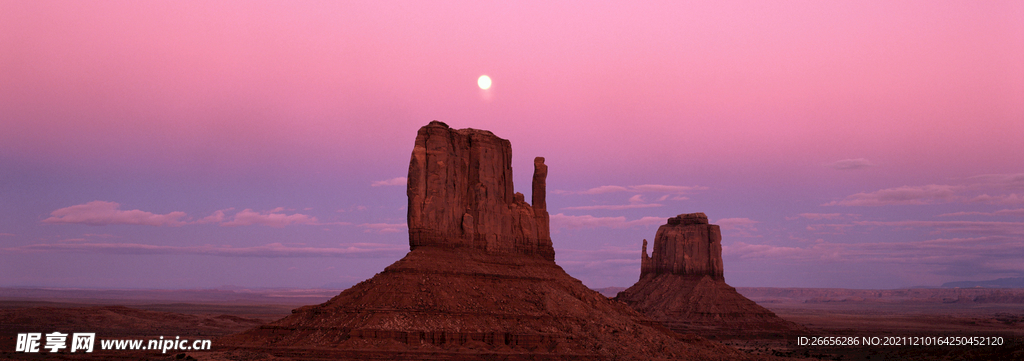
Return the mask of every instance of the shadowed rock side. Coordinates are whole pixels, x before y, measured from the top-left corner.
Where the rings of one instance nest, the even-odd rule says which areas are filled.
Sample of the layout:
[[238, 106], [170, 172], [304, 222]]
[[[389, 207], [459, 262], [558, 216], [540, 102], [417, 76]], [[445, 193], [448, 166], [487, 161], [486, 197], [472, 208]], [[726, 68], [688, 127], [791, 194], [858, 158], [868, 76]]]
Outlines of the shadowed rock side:
[[759, 336], [776, 333], [782, 335], [803, 330], [801, 326], [783, 319], [740, 294], [732, 287], [725, 283], [721, 253], [721, 233], [718, 225], [710, 225], [705, 213], [692, 213], [670, 218], [657, 231], [651, 256], [647, 256], [647, 240], [643, 241], [641, 259], [641, 276], [637, 283], [617, 295], [616, 299], [626, 303], [638, 311], [675, 331], [685, 333], [696, 333], [712, 337]]
[[484, 250], [493, 254], [510, 253], [537, 254], [550, 260], [555, 260], [549, 232], [544, 189], [547, 169], [543, 158], [536, 158], [533, 182], [533, 206], [525, 202], [524, 195], [513, 191], [511, 143], [485, 130], [469, 129], [452, 129], [442, 122], [433, 121], [418, 131], [410, 162], [408, 178], [408, 224], [411, 248], [430, 246], [451, 248], [466, 247]]
[[536, 158], [532, 207], [520, 195], [512, 194], [511, 153], [510, 143], [486, 131], [470, 129], [454, 130], [436, 120], [419, 130], [408, 174], [410, 253], [375, 276], [356, 285], [323, 304], [296, 309], [289, 317], [218, 341], [242, 352], [260, 351], [282, 357], [337, 359], [430, 359], [465, 360], [476, 359], [528, 360], [717, 360], [750, 359], [749, 355], [696, 336], [675, 334], [628, 307], [592, 291], [555, 264], [548, 231], [548, 216], [544, 206], [544, 183], [547, 171], [542, 158]]

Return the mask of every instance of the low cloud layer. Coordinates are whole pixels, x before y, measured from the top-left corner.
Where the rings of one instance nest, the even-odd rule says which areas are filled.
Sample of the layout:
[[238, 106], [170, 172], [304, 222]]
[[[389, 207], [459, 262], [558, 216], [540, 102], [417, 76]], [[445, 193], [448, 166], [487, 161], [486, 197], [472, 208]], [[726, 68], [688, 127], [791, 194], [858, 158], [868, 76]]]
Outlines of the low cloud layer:
[[793, 220], [797, 219], [802, 218], [810, 220], [834, 220], [858, 216], [853, 214], [831, 213], [802, 213], [794, 217], [786, 217], [787, 220]]
[[872, 192], [864, 192], [851, 195], [842, 200], [829, 202], [823, 205], [830, 206], [840, 205], [845, 206], [874, 206], [897, 205], [921, 205], [943, 203], [950, 202], [956, 199], [956, 193], [961, 187], [957, 186], [943, 185], [926, 185], [924, 186], [905, 186], [894, 188], [884, 189]]
[[406, 223], [365, 223], [358, 226], [364, 228], [364, 232], [371, 233], [395, 233], [404, 231], [408, 226]]
[[904, 221], [859, 221], [853, 222], [853, 224], [863, 226], [879, 226], [903, 228], [909, 229], [914, 228], [927, 230], [933, 232], [941, 232], [980, 235], [1024, 235], [1024, 222], [1004, 222], [982, 221], [927, 221], [908, 220]]
[[830, 242], [819, 239], [800, 246], [787, 245], [757, 244], [738, 242], [723, 246], [723, 256], [743, 259], [758, 259], [809, 262], [840, 262], [854, 264], [869, 264], [912, 265], [933, 267], [938, 273], [968, 276], [983, 274], [1017, 274], [1024, 275], [1024, 263], [1020, 263], [1019, 259], [1024, 259], [1024, 244], [1018, 237], [994, 236], [950, 238], [938, 238], [920, 241], [900, 242], [875, 242], [853, 243]]
[[389, 186], [403, 186], [407, 185], [407, 177], [396, 177], [391, 179], [378, 181], [374, 181], [371, 185], [372, 187]]
[[[250, 209], [245, 209], [235, 214], [230, 221], [220, 223], [221, 226], [238, 226], [261, 225], [275, 227], [282, 227], [295, 224], [315, 225], [319, 223], [316, 217], [297, 213], [291, 214], [282, 213], [285, 209], [280, 207], [269, 211], [263, 212], [256, 212]], [[213, 216], [219, 216], [216, 212]]]
[[1010, 191], [1024, 190], [1024, 173], [1017, 173], [1015, 174], [988, 174], [971, 177], [969, 180], [984, 187], [993, 188]]
[[34, 244], [0, 249], [3, 253], [47, 253], [60, 252], [143, 255], [199, 255], [233, 257], [268, 257], [272, 258], [287, 257], [339, 257], [343, 258], [370, 257], [398, 257], [409, 249], [404, 246], [370, 243], [355, 243], [342, 247], [297, 247], [274, 243], [259, 246], [243, 247], [213, 246], [209, 245], [195, 246], [172, 246], [130, 243], [92, 243], [79, 240], [68, 242]]
[[1012, 194], [1008, 194], [992, 196], [988, 194], [983, 194], [970, 199], [968, 202], [971, 203], [998, 204], [1024, 204], [1024, 194], [1010, 193]]
[[[883, 189], [871, 192], [862, 192], [848, 196], [843, 199], [821, 204], [825, 206], [879, 206], [902, 205], [926, 205], [956, 202], [967, 203], [1000, 204], [1024, 204], [1024, 193], [1019, 193], [1014, 191], [1024, 190], [1024, 173], [1016, 174], [993, 174], [981, 175], [959, 180], [962, 184], [956, 185], [944, 185], [936, 184], [917, 186], [905, 186]], [[1002, 193], [1008, 191], [1013, 193]]]
[[571, 229], [594, 228], [623, 228], [664, 224], [667, 218], [661, 217], [643, 217], [639, 219], [627, 221], [624, 216], [614, 217], [595, 217], [590, 215], [574, 216], [560, 214], [550, 215], [551, 229]]
[[841, 170], [854, 170], [868, 168], [873, 167], [876, 165], [864, 158], [858, 158], [856, 159], [848, 159], [842, 160], [832, 163], [827, 164], [826, 166], [834, 169]]
[[[664, 205], [656, 203], [648, 203], [640, 193], [632, 197], [628, 200], [629, 204], [603, 205], [577, 206], [573, 207], [567, 207], [561, 208], [567, 210], [618, 210], [642, 208], [660, 207]], [[661, 200], [663, 200], [667, 197], [662, 197]]]
[[650, 204], [630, 204], [608, 205], [577, 206], [573, 207], [565, 207], [561, 209], [568, 210], [620, 210], [641, 208], [645, 208], [660, 207], [664, 205], [660, 204], [652, 203]]
[[754, 233], [758, 230], [755, 225], [761, 222], [759, 222], [748, 218], [723, 218], [711, 223], [720, 226], [722, 230], [731, 231], [733, 235], [748, 237], [757, 237]]
[[[275, 227], [282, 227], [290, 225], [323, 225], [316, 217], [299, 213], [286, 213], [284, 208], [280, 207], [267, 211], [258, 212], [248, 208], [229, 216], [227, 213], [235, 208], [230, 208], [219, 210], [206, 217], [194, 221], [184, 212], [177, 211], [164, 214], [160, 214], [139, 210], [122, 210], [117, 202], [93, 201], [88, 203], [62, 208], [51, 212], [51, 217], [44, 219], [41, 223], [54, 224], [79, 224], [96, 226], [117, 225], [178, 226], [194, 224], [218, 224], [222, 226], [244, 226], [259, 225]], [[348, 224], [343, 222], [334, 224]]]
[[[558, 264], [571, 274], [586, 275], [581, 280], [589, 286], [594, 287], [620, 286], [629, 284], [640, 271], [640, 265], [641, 241], [637, 240], [636, 242], [622, 247], [602, 247], [598, 249], [556, 249]], [[623, 279], [630, 279], [624, 283]]]
[[97, 226], [118, 224], [127, 225], [172, 226], [179, 226], [187, 223], [182, 220], [187, 217], [186, 213], [178, 211], [165, 214], [159, 214], [138, 210], [122, 210], [117, 202], [93, 201], [88, 203], [62, 208], [51, 212], [51, 217], [44, 219], [42, 223], [55, 224], [81, 224]]
[[677, 194], [688, 193], [698, 191], [707, 190], [709, 187], [699, 186], [679, 186], [651, 184], [642, 184], [644, 185], [622, 186], [611, 185], [601, 186], [582, 191], [554, 191], [551, 193], [560, 194], [579, 194], [590, 195], [623, 192], [656, 193], [668, 193]]
[[1024, 208], [1020, 208], [1016, 209], [1004, 209], [991, 212], [977, 212], [979, 211], [961, 212], [947, 213], [938, 215], [938, 217], [944, 217], [967, 216], [973, 215], [994, 216], [1013, 216], [1024, 217]]

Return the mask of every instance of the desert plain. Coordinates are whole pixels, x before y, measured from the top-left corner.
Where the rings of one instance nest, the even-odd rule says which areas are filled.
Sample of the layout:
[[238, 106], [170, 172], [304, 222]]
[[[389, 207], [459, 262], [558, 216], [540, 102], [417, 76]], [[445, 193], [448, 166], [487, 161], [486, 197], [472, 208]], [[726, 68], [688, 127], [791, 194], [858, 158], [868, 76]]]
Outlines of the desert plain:
[[[218, 346], [217, 338], [245, 330], [285, 317], [298, 307], [325, 302], [342, 290], [316, 289], [219, 289], [197, 290], [101, 290], [2, 288], [0, 292], [0, 359], [94, 360], [163, 359], [218, 359], [229, 353], [232, 359], [289, 359], [284, 357], [252, 352], [233, 353]], [[1018, 360], [1024, 357], [1024, 289], [998, 289], [986, 288], [964, 289], [928, 288], [885, 290], [792, 288], [738, 288], [740, 293], [782, 317], [806, 327], [808, 333], [759, 338], [717, 338], [711, 339], [752, 355], [768, 355], [786, 358], [833, 360], [961, 360]], [[118, 351], [96, 350], [91, 354], [30, 354], [13, 352], [17, 332], [96, 332], [98, 338], [156, 338], [160, 336], [176, 336], [213, 339], [213, 350], [200, 352]], [[931, 336], [971, 336], [1004, 337], [1004, 346], [798, 346], [799, 336], [852, 336], [856, 337]], [[626, 288], [612, 287], [595, 290], [611, 296]], [[321, 359], [310, 355], [293, 359]]]

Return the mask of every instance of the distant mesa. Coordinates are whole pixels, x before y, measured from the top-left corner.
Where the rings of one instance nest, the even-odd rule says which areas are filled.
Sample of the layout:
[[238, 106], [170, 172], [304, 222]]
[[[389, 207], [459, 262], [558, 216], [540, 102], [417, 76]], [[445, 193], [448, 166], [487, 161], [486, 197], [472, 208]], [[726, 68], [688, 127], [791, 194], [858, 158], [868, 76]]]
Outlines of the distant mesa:
[[651, 255], [647, 255], [647, 239], [643, 240], [641, 256], [641, 273], [639, 281], [617, 295], [616, 299], [625, 302], [638, 311], [679, 333], [695, 333], [712, 337], [728, 337], [785, 335], [804, 330], [801, 326], [781, 318], [738, 293], [734, 288], [725, 283], [722, 257], [721, 232], [718, 225], [710, 224], [705, 213], [689, 213], [670, 218], [657, 230]]
[[325, 303], [296, 309], [287, 318], [218, 340], [223, 345], [239, 350], [271, 353], [276, 357], [315, 357], [319, 359], [383, 359], [622, 360], [717, 360], [750, 359], [746, 354], [696, 336], [675, 334], [620, 302], [613, 301], [584, 286], [555, 263], [545, 202], [545, 183], [547, 168], [542, 157], [534, 161], [532, 205], [526, 203], [523, 194], [513, 192], [510, 142], [482, 129], [453, 129], [435, 120], [419, 130], [410, 162], [408, 178], [410, 253], [378, 274], [346, 290]]
[[1002, 278], [993, 280], [977, 281], [967, 281], [949, 282], [945, 283], [940, 287], [947, 288], [1024, 288], [1024, 277], [1019, 277], [1017, 278]]

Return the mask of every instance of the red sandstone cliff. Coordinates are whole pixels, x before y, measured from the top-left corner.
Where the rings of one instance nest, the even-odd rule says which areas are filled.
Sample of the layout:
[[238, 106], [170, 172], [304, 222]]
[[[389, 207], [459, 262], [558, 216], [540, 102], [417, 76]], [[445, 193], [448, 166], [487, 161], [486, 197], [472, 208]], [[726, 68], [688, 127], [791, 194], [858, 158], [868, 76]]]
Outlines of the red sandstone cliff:
[[654, 247], [651, 258], [647, 256], [647, 240], [643, 242], [641, 270], [641, 278], [646, 274], [660, 274], [664, 273], [680, 275], [706, 275], [716, 279], [723, 280], [724, 276], [722, 260], [721, 233], [719, 226], [709, 224], [707, 216], [703, 213], [684, 214], [668, 219], [667, 224], [660, 226], [656, 234]]
[[494, 254], [508, 253], [537, 254], [549, 260], [555, 260], [549, 232], [544, 189], [547, 170], [543, 157], [536, 158], [533, 182], [533, 206], [527, 204], [522, 193], [514, 193], [511, 163], [511, 144], [488, 131], [473, 129], [452, 129], [442, 122], [434, 121], [418, 131], [410, 162], [408, 180], [408, 221], [411, 249], [424, 246], [476, 248]]

